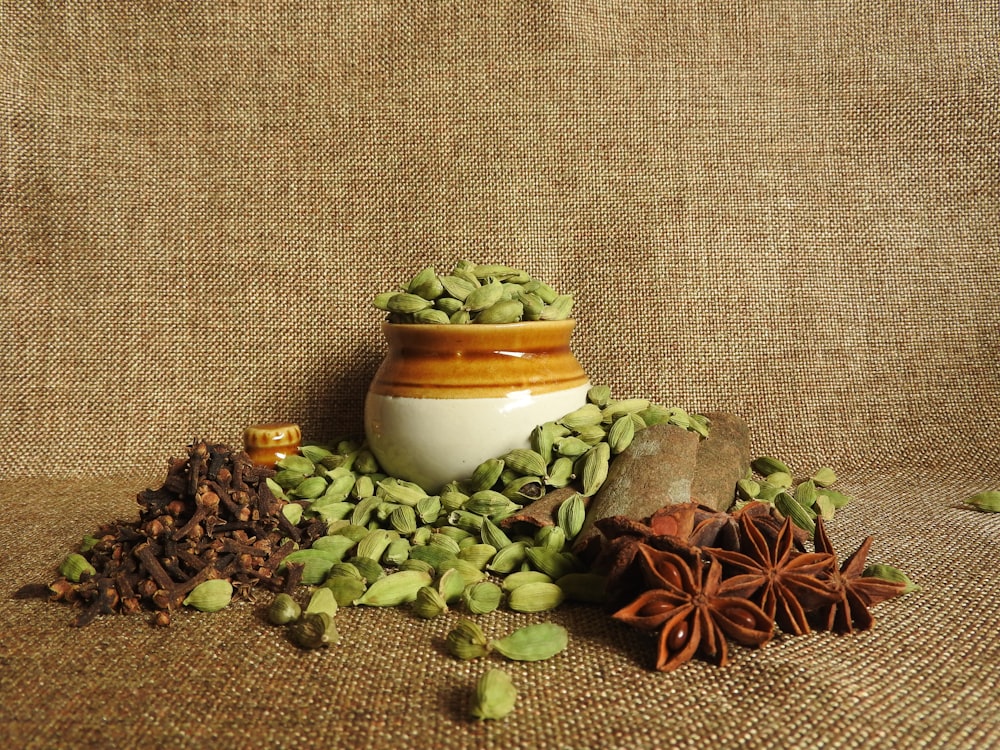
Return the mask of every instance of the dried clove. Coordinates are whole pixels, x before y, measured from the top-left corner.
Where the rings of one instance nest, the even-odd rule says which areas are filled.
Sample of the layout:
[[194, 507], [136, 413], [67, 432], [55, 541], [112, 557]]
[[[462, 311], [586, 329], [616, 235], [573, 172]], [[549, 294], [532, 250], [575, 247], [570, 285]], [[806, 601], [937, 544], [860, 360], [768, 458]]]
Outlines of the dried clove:
[[287, 500], [276, 498], [265, 481], [275, 473], [271, 468], [254, 464], [242, 450], [195, 439], [187, 448], [187, 457], [168, 460], [167, 474], [161, 487], [138, 492], [139, 517], [135, 520], [111, 522], [100, 527], [80, 553], [95, 571], [77, 582], [63, 575], [45, 588], [49, 599], [65, 601], [83, 610], [73, 624], [82, 627], [101, 614], [153, 611], [151, 622], [158, 626], [170, 625], [170, 612], [183, 606], [184, 599], [202, 582], [222, 578], [232, 583], [236, 597], [252, 600], [257, 585], [276, 592], [293, 590], [300, 580], [302, 566], [288, 565], [279, 571], [280, 562], [299, 545], [306, 546], [325, 532], [325, 524], [314, 519], [293, 526], [281, 511]]

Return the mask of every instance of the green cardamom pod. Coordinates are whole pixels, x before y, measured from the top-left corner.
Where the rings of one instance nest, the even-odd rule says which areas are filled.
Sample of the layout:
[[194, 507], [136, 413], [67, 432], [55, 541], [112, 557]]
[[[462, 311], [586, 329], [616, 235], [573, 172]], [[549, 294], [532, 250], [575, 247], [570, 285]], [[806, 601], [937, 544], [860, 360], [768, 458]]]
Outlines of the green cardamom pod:
[[487, 309], [501, 300], [504, 291], [502, 283], [495, 279], [493, 279], [470, 292], [465, 299], [464, 309], [469, 312], [472, 313]]
[[379, 528], [372, 530], [363, 538], [358, 542], [356, 550], [356, 556], [366, 558], [377, 561], [380, 560], [391, 541], [399, 536], [397, 532]]
[[548, 659], [564, 651], [568, 645], [568, 634], [567, 629], [550, 621], [523, 626], [504, 638], [492, 640], [488, 644], [491, 651], [495, 651], [508, 659], [518, 661], [540, 661]]
[[526, 554], [527, 544], [522, 541], [514, 541], [508, 545], [498, 549], [492, 560], [487, 566], [487, 570], [502, 575], [509, 574], [520, 568], [527, 558]]
[[636, 413], [643, 421], [646, 427], [669, 422], [673, 412], [660, 404], [650, 404], [650, 406]]
[[573, 431], [576, 431], [584, 427], [594, 425], [599, 425], [602, 420], [602, 409], [595, 404], [591, 403], [587, 403], [563, 416], [558, 423]]
[[534, 540], [535, 547], [548, 549], [557, 552], [561, 552], [565, 546], [566, 538], [565, 531], [559, 525], [549, 525], [541, 527], [537, 530]]
[[409, 554], [411, 547], [410, 541], [406, 537], [401, 537], [391, 541], [382, 556], [382, 562], [386, 565], [395, 566], [399, 566], [409, 558]]
[[428, 573], [433, 577], [436, 573], [435, 567], [425, 561], [410, 556], [398, 566], [400, 570], [419, 570]]
[[416, 515], [423, 524], [432, 524], [436, 522], [441, 513], [442, 507], [440, 496], [429, 496], [419, 500], [414, 507]]
[[458, 553], [457, 558], [471, 563], [480, 570], [484, 570], [497, 552], [497, 548], [489, 544], [483, 543], [476, 543], [462, 547]]
[[573, 493], [561, 503], [557, 511], [556, 519], [559, 527], [563, 529], [566, 538], [570, 540], [574, 539], [582, 528], [586, 515], [586, 505], [580, 493]]
[[574, 462], [572, 458], [568, 457], [558, 457], [551, 465], [548, 470], [545, 480], [546, 484], [555, 488], [562, 488], [569, 484], [576, 476], [574, 469]]
[[572, 553], [562, 552], [544, 547], [527, 547], [525, 551], [526, 557], [532, 568], [545, 573], [555, 580], [570, 572], [577, 572], [581, 567], [579, 561]]
[[482, 516], [489, 516], [502, 511], [511, 503], [510, 499], [499, 492], [487, 489], [473, 493], [463, 506], [463, 510]]
[[305, 609], [305, 614], [312, 614], [321, 612], [325, 612], [331, 617], [335, 616], [338, 608], [338, 604], [332, 590], [324, 586], [315, 589], [312, 593]]
[[286, 625], [298, 619], [301, 614], [301, 606], [287, 593], [279, 593], [274, 598], [268, 608], [267, 613], [267, 617], [269, 622], [275, 625]]
[[412, 608], [415, 614], [425, 619], [433, 619], [448, 611], [448, 605], [445, 599], [438, 590], [430, 586], [425, 586], [418, 590], [417, 594], [412, 604]]
[[830, 467], [823, 467], [815, 472], [811, 478], [817, 487], [828, 487], [835, 483], [837, 479], [836, 473]]
[[488, 651], [488, 640], [479, 625], [469, 619], [463, 618], [456, 625], [446, 636], [445, 645], [449, 654], [463, 660], [475, 659], [487, 655]]
[[435, 300], [435, 308], [444, 313], [448, 318], [461, 310], [462, 310], [462, 301], [452, 296], [441, 296]]
[[379, 561], [373, 559], [368, 557], [358, 556], [349, 558], [349, 562], [357, 569], [368, 584], [372, 584], [384, 578], [386, 574]]
[[470, 712], [474, 718], [482, 720], [496, 720], [504, 718], [514, 710], [517, 698], [517, 690], [508, 674], [498, 669], [493, 668], [486, 671], [477, 682], [471, 703]]
[[523, 499], [532, 500], [538, 500], [544, 493], [544, 485], [541, 476], [537, 476], [526, 475], [520, 477], [514, 478], [507, 482], [501, 491], [502, 494], [510, 500], [515, 502]]
[[350, 516], [350, 520], [352, 525], [360, 527], [367, 527], [376, 509], [382, 501], [380, 497], [376, 496], [370, 496], [359, 500]]
[[468, 583], [463, 575], [462, 571], [452, 567], [446, 569], [441, 572], [437, 580], [436, 587], [438, 591], [447, 603], [452, 604], [460, 599]]
[[466, 585], [477, 583], [485, 578], [485, 573], [470, 561], [456, 557], [442, 562], [437, 571], [442, 575], [450, 570], [455, 570], [460, 573]]
[[556, 440], [570, 434], [570, 430], [564, 426], [552, 421], [536, 426], [532, 431], [530, 438], [530, 443], [535, 451], [541, 455], [548, 465], [552, 461], [553, 455], [553, 446]]
[[795, 488], [794, 497], [797, 502], [804, 507], [812, 508], [817, 498], [817, 487], [812, 479], [800, 483]]
[[825, 494], [818, 494], [813, 505], [813, 510], [826, 521], [830, 521], [834, 518], [836, 510], [835, 506], [829, 496]]
[[539, 476], [546, 474], [547, 464], [543, 456], [538, 452], [531, 449], [521, 448], [515, 448], [507, 453], [503, 459], [506, 467], [510, 468], [522, 475]]
[[364, 593], [366, 586], [365, 580], [358, 574], [357, 576], [341, 575], [330, 575], [322, 585], [331, 591], [339, 607], [349, 607]]
[[390, 526], [399, 534], [405, 536], [412, 534], [416, 531], [417, 525], [417, 517], [415, 509], [412, 506], [400, 505], [393, 510], [388, 519]]
[[462, 595], [463, 602], [469, 611], [474, 614], [485, 614], [496, 610], [501, 601], [503, 593], [498, 585], [490, 581], [479, 581], [464, 588]]
[[558, 607], [565, 599], [565, 594], [557, 584], [544, 582], [531, 582], [518, 586], [508, 593], [508, 607], [516, 612], [531, 613], [547, 611]]
[[510, 592], [523, 584], [540, 582], [551, 583], [555, 582], [552, 578], [543, 572], [534, 570], [523, 570], [506, 575], [502, 582], [502, 587], [504, 591]]
[[652, 404], [648, 399], [638, 398], [618, 400], [610, 401], [602, 410], [602, 422], [609, 425], [622, 416], [632, 413], [639, 413], [648, 408]]
[[279, 469], [301, 474], [304, 478], [310, 476], [315, 472], [315, 464], [309, 459], [302, 455], [296, 454], [289, 454], [278, 460], [275, 465]]
[[789, 473], [781, 471], [776, 471], [766, 476], [766, 481], [773, 486], [781, 487], [783, 489], [790, 489], [793, 484], [793, 478]]
[[296, 563], [303, 565], [301, 577], [303, 583], [307, 585], [318, 585], [326, 578], [331, 568], [336, 562], [340, 562], [343, 554], [335, 550], [330, 550], [314, 548], [307, 548], [294, 551], [286, 556], [282, 561], [279, 570], [283, 569], [287, 564]]
[[593, 446], [607, 439], [609, 434], [602, 425], [586, 425], [575, 431], [575, 436], [590, 446]]
[[[442, 527], [437, 533], [432, 535], [427, 546], [437, 547], [447, 551], [451, 557], [456, 557], [461, 548], [458, 539], [454, 537], [450, 532], [455, 530], [448, 527]], [[462, 532], [467, 533], [460, 529], [457, 530]]]
[[207, 580], [198, 584], [187, 596], [183, 601], [183, 605], [192, 607], [203, 612], [216, 612], [228, 606], [231, 601], [234, 588], [229, 580], [220, 578]]
[[353, 470], [358, 473], [370, 475], [379, 473], [380, 469], [378, 462], [371, 450], [367, 448], [362, 448], [357, 451], [353, 466]]
[[414, 294], [428, 300], [434, 300], [444, 293], [444, 288], [442, 283], [433, 267], [426, 267], [419, 272], [411, 279], [406, 288], [407, 292]]
[[505, 467], [504, 459], [496, 458], [492, 458], [484, 461], [476, 467], [466, 485], [469, 494], [473, 494], [477, 492], [491, 489], [498, 481]]
[[377, 493], [382, 499], [387, 500], [405, 505], [414, 506], [422, 499], [429, 495], [420, 486], [415, 483], [393, 478], [388, 478], [377, 483]]
[[517, 295], [517, 300], [523, 305], [523, 319], [527, 321], [535, 321], [540, 320], [545, 303], [537, 294], [525, 292], [522, 288]]
[[467, 279], [456, 275], [445, 275], [440, 277], [441, 282], [444, 290], [451, 298], [464, 302], [471, 293], [480, 286], [478, 282], [474, 284]]
[[901, 593], [909, 593], [920, 590], [921, 587], [913, 582], [903, 571], [891, 565], [874, 563], [867, 565], [862, 573], [862, 577], [873, 577], [905, 585]]
[[574, 436], [569, 436], [560, 439], [555, 442], [554, 447], [555, 452], [560, 456], [571, 458], [575, 458], [583, 455], [593, 447], [579, 438]]
[[760, 484], [752, 479], [746, 478], [741, 478], [737, 483], [736, 487], [739, 498], [743, 500], [752, 500], [758, 497], [761, 489]]
[[354, 603], [358, 604], [383, 607], [391, 607], [411, 602], [415, 599], [417, 592], [421, 587], [430, 585], [432, 581], [431, 576], [425, 572], [414, 570], [402, 570], [383, 577], [372, 583], [368, 588]]
[[398, 292], [385, 292], [377, 294], [373, 297], [372, 302], [373, 306], [380, 310], [387, 311], [389, 310], [388, 304], [389, 300]]
[[780, 492], [775, 498], [774, 503], [777, 510], [785, 516], [790, 518], [795, 525], [805, 530], [812, 536], [815, 531], [815, 522], [807, 509], [798, 503], [793, 496], [785, 492]]
[[388, 299], [386, 306], [389, 312], [405, 314], [411, 314], [421, 310], [429, 308], [434, 304], [431, 301], [412, 293], [401, 292], [394, 295]]
[[[442, 546], [433, 544], [428, 544], [424, 545], [415, 545], [411, 547], [410, 554], [410, 559], [422, 561], [430, 565], [436, 570], [445, 562], [456, 557], [457, 552], [452, 552]], [[431, 539], [437, 536], [436, 533]]]
[[566, 294], [562, 294], [556, 296], [552, 301], [544, 307], [538, 319], [551, 321], [560, 320], [565, 320], [570, 317], [574, 303], [574, 299], [572, 295]]
[[582, 464], [581, 474], [583, 483], [582, 492], [585, 496], [592, 496], [598, 491], [607, 478], [609, 469], [611, 449], [608, 443], [601, 443], [591, 448], [580, 460]]
[[487, 518], [484, 521], [480, 531], [483, 543], [491, 545], [494, 549], [498, 551], [510, 545], [512, 542], [508, 535], [498, 526]]
[[449, 314], [439, 309], [433, 308], [418, 311], [412, 314], [415, 323], [423, 324], [442, 325], [449, 325], [451, 322]]
[[607, 435], [607, 439], [611, 453], [616, 455], [624, 451], [631, 443], [635, 434], [635, 425], [630, 415], [624, 415], [615, 419], [610, 428]]
[[588, 402], [592, 403], [601, 408], [607, 405], [611, 398], [611, 388], [606, 385], [595, 385], [589, 388], [587, 395]]
[[517, 322], [521, 320], [523, 316], [523, 307], [522, 303], [516, 300], [507, 300], [501, 299], [488, 307], [480, 311], [474, 318], [474, 323], [483, 324], [507, 324]]
[[1000, 512], [1000, 491], [984, 491], [975, 494], [965, 499], [964, 504], [981, 511], [986, 512]]
[[340, 640], [334, 623], [334, 619], [324, 612], [310, 614], [305, 614], [289, 626], [289, 633], [292, 640], [300, 647], [309, 649], [325, 647]]
[[791, 470], [786, 464], [778, 459], [767, 456], [762, 456], [755, 459], [751, 462], [751, 468], [761, 476], [766, 477], [776, 472], [782, 472], [791, 475]]
[[59, 574], [71, 582], [78, 583], [84, 578], [96, 575], [97, 572], [95, 568], [82, 554], [76, 553], [70, 553], [63, 560], [58, 569]]
[[343, 560], [347, 553], [356, 546], [356, 542], [347, 536], [334, 533], [318, 538], [312, 543], [311, 548], [321, 550], [327, 553], [333, 562], [339, 562]]

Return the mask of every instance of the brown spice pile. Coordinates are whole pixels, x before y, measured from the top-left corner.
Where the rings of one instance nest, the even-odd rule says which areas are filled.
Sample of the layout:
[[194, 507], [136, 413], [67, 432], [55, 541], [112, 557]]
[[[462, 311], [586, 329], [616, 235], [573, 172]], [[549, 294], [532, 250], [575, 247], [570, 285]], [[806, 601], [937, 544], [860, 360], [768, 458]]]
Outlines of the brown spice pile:
[[253, 464], [245, 452], [224, 445], [195, 440], [188, 447], [188, 457], [171, 459], [163, 486], [138, 493], [140, 512], [138, 521], [117, 521], [99, 527], [84, 555], [97, 572], [74, 583], [63, 576], [47, 586], [47, 593], [52, 600], [69, 602], [83, 610], [72, 624], [82, 627], [101, 614], [153, 611], [155, 625], [169, 625], [171, 611], [180, 607], [187, 595], [202, 581], [223, 578], [233, 583], [235, 596], [251, 600], [258, 584], [272, 591], [291, 590], [298, 585], [302, 567], [291, 563], [278, 570], [285, 557], [298, 547], [307, 547], [325, 531], [325, 523], [317, 519], [294, 526], [281, 510], [287, 501], [275, 497], [265, 480], [274, 474], [272, 469]]

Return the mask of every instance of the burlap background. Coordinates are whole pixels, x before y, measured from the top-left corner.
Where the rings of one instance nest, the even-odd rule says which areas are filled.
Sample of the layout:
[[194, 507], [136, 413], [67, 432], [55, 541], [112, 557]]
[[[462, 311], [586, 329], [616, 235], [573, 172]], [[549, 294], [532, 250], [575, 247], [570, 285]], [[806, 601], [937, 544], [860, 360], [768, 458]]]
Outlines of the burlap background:
[[[910, 2], [888, 2], [150, 3], [0, 3], [0, 337], [0, 574], [0, 738], [12, 747], [594, 747], [981, 747], [999, 743], [1000, 518], [956, 508], [969, 493], [1000, 486], [1000, 268], [1000, 9], [995, 2]], [[323, 654], [296, 651], [244, 604], [219, 614], [178, 617], [168, 631], [152, 630], [142, 618], [107, 618], [75, 631], [64, 607], [9, 597], [23, 583], [48, 580], [63, 553], [100, 522], [135, 514], [134, 498], [195, 435], [236, 442], [244, 424], [276, 418], [298, 421], [312, 440], [359, 432], [364, 389], [383, 352], [371, 298], [429, 263], [444, 268], [462, 258], [518, 264], [579, 298], [574, 349], [595, 382], [685, 408], [734, 410], [750, 422], [757, 452], [777, 453], [804, 471], [831, 464], [857, 499], [830, 527], [844, 551], [874, 533], [874, 558], [904, 568], [924, 590], [880, 606], [875, 631], [850, 639], [817, 634], [738, 651], [728, 670], [696, 662], [669, 676], [649, 671], [650, 643], [588, 608], [566, 608], [551, 616], [571, 628], [571, 649], [551, 662], [511, 668], [522, 691], [518, 712], [501, 723], [468, 722], [464, 702], [482, 664], [454, 662], [439, 647], [451, 621], [417, 622], [403, 611], [344, 611], [341, 646]], [[498, 613], [483, 623], [499, 634], [528, 618]]]

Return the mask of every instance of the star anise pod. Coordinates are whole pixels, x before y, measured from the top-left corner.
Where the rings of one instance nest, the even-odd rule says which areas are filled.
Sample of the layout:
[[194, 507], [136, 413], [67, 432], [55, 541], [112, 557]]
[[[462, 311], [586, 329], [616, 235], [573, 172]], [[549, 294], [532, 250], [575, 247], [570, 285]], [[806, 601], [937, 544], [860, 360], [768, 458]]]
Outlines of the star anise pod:
[[641, 590], [639, 578], [635, 570], [639, 545], [646, 544], [655, 548], [676, 551], [692, 550], [716, 539], [721, 522], [716, 516], [728, 514], [718, 514], [695, 503], [670, 504], [646, 519], [638, 520], [622, 515], [600, 519], [594, 524], [601, 532], [598, 551], [592, 565], [593, 569], [607, 574], [607, 590], [612, 593], [612, 605], [631, 598]]
[[821, 516], [816, 523], [814, 546], [817, 551], [832, 555], [834, 559], [827, 584], [836, 597], [816, 612], [813, 618], [815, 627], [843, 634], [849, 634], [856, 630], [870, 630], [874, 624], [874, 619], [868, 609], [876, 604], [903, 593], [905, 584], [871, 576], [864, 576], [865, 564], [874, 537], [868, 536], [854, 553], [838, 568], [836, 554], [827, 534]]
[[834, 568], [835, 557], [825, 552], [803, 553], [795, 549], [792, 522], [787, 517], [780, 527], [776, 536], [769, 540], [761, 531], [751, 515], [743, 515], [739, 517], [740, 539], [740, 552], [718, 548], [704, 550], [708, 554], [724, 563], [728, 572], [735, 572], [727, 577], [721, 586], [726, 594], [745, 597], [759, 605], [768, 616], [774, 618], [779, 628], [786, 633], [801, 635], [810, 631], [807, 613], [833, 601], [836, 597], [827, 584], [827, 579]]
[[698, 554], [686, 556], [640, 544], [638, 550], [647, 589], [631, 603], [613, 614], [614, 618], [640, 629], [660, 632], [656, 668], [661, 671], [673, 670], [699, 653], [724, 667], [728, 662], [727, 637], [744, 646], [761, 646], [772, 637], [774, 622], [755, 604], [745, 599], [721, 595], [720, 588], [723, 567], [717, 559], [710, 559], [707, 571]]

